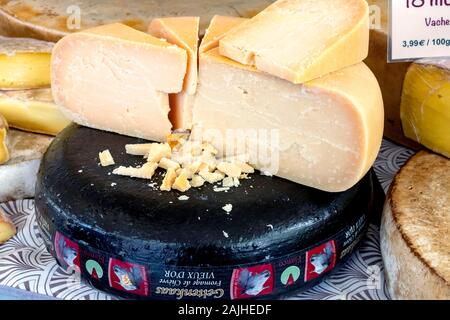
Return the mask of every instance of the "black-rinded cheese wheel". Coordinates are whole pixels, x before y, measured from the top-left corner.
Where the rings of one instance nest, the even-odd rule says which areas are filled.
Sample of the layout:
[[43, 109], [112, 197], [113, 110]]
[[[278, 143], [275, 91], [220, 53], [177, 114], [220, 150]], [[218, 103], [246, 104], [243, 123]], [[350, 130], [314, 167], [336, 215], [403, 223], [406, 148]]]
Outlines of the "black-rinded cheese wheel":
[[[125, 144], [146, 142], [138, 139], [72, 125], [58, 136], [48, 150], [41, 165], [36, 192], [36, 205], [41, 232], [49, 250], [64, 267], [72, 266], [83, 274], [83, 278], [96, 287], [125, 297], [157, 299], [194, 298], [249, 298], [278, 295], [287, 291], [308, 287], [317, 282], [351, 252], [365, 231], [375, 203], [383, 203], [376, 197], [377, 181], [372, 171], [354, 188], [342, 193], [327, 193], [306, 187], [278, 178], [253, 174], [249, 180], [241, 180], [241, 186], [225, 192], [216, 192], [210, 183], [182, 194], [178, 191], [164, 192], [159, 190], [164, 171], [158, 171], [151, 181], [113, 175], [112, 170], [119, 165], [134, 166], [144, 163], [143, 158], [125, 154]], [[98, 152], [110, 149], [117, 165], [109, 167], [99, 166]], [[222, 207], [232, 204], [232, 211], [228, 214]], [[181, 200], [180, 196], [188, 196], [189, 200]]]

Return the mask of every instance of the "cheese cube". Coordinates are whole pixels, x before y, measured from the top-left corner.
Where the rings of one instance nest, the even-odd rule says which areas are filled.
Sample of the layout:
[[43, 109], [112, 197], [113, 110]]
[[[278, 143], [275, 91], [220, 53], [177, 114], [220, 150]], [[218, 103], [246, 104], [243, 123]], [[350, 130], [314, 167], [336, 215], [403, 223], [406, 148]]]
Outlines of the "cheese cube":
[[[195, 105], [193, 134], [207, 140], [211, 139], [210, 133], [221, 133], [223, 140], [214, 142], [214, 146], [219, 150], [229, 150], [228, 146], [234, 142], [227, 139], [227, 132], [238, 132], [243, 128], [254, 128], [257, 134], [261, 130], [271, 139], [263, 139], [259, 136], [250, 134], [239, 135], [241, 142], [247, 149], [242, 152], [251, 155], [251, 163], [257, 170], [268, 171], [280, 177], [305, 185], [326, 191], [339, 192], [351, 188], [365, 175], [373, 164], [381, 146], [384, 118], [382, 97], [379, 86], [372, 72], [362, 63], [354, 65], [302, 85], [296, 85], [278, 78], [260, 72], [251, 67], [243, 65], [221, 56], [217, 48], [200, 55], [200, 63], [198, 96]], [[225, 82], [230, 84], [224, 87]]]
[[115, 164], [115, 162], [109, 150], [105, 150], [99, 153], [99, 158], [101, 166], [106, 167], [106, 166], [110, 166]]
[[220, 41], [220, 54], [243, 64], [254, 66], [260, 70], [297, 84], [318, 78], [329, 73], [363, 61], [368, 56], [369, 36], [369, 8], [366, 0], [278, 0], [253, 18], [242, 23], [227, 34]]
[[170, 105], [171, 109], [169, 116], [174, 129], [191, 129], [192, 123], [192, 110], [197, 84], [197, 72], [198, 43], [199, 25], [200, 19], [197, 17], [170, 17], [164, 18], [154, 19], [149, 26], [148, 32], [155, 37], [161, 38], [186, 50], [188, 56], [187, 71], [184, 81], [183, 89], [182, 93], [170, 95]]
[[450, 59], [420, 60], [410, 66], [405, 79], [403, 87], [403, 92], [400, 110], [401, 110], [401, 118], [404, 132], [407, 137], [422, 144], [435, 152], [450, 158]]
[[169, 120], [169, 93], [179, 93], [182, 89], [187, 67], [187, 54], [185, 50], [147, 34], [121, 24], [111, 24], [68, 35], [58, 42], [53, 50], [52, 61], [52, 90], [55, 101], [68, 118], [79, 124], [99, 129], [161, 142], [171, 133], [172, 125]]
[[171, 191], [173, 185], [177, 177], [177, 175], [174, 168], [169, 168], [166, 173], [161, 186], [160, 185], [160, 190], [163, 191]]

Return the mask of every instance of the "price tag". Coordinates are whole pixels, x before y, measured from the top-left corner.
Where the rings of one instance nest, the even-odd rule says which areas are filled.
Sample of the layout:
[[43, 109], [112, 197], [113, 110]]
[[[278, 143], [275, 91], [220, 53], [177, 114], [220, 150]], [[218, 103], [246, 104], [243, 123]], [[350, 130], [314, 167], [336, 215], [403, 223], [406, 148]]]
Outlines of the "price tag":
[[450, 57], [450, 0], [390, 0], [390, 47], [389, 54], [391, 62], [426, 58]]

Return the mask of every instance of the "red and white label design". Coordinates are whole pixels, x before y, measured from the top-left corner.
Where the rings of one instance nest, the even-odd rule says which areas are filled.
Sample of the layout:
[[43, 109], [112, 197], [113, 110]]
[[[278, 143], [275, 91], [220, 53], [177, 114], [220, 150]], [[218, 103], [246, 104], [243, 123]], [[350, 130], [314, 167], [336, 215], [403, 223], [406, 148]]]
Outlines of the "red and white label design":
[[305, 281], [310, 281], [333, 269], [336, 263], [336, 248], [334, 240], [331, 240], [311, 250], [307, 251], [306, 256]]
[[62, 266], [68, 268], [66, 269], [73, 268], [76, 272], [80, 272], [80, 257], [79, 248], [78, 244], [72, 241], [58, 232], [57, 232], [55, 236], [55, 249], [58, 260]]
[[274, 288], [274, 272], [271, 264], [265, 264], [267, 265], [256, 266], [247, 268], [237, 269], [233, 271], [230, 288], [231, 299], [240, 299], [251, 298], [271, 294]]
[[149, 292], [149, 284], [147, 278], [147, 273], [145, 267], [140, 265], [130, 263], [121, 261], [111, 258], [109, 261], [108, 273], [109, 277], [109, 283], [111, 287], [116, 289], [134, 294], [143, 296], [147, 296]]

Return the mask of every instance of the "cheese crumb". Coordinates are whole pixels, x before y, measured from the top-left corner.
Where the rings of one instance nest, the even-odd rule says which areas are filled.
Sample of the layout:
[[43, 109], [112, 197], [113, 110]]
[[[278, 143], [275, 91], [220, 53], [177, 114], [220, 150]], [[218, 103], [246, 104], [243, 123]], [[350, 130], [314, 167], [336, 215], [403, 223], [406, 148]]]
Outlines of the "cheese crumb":
[[232, 204], [228, 204], [223, 207], [221, 208], [226, 212], [228, 213], [226, 214], [232, 213], [230, 212], [234, 209], [233, 208]]
[[222, 231], [225, 238], [229, 238], [229, 234], [227, 233], [228, 232]]
[[213, 172], [201, 171], [199, 174], [204, 180], [211, 184], [217, 183], [218, 182], [224, 179], [225, 175], [223, 173], [216, 170], [217, 171]]
[[108, 149], [99, 153], [99, 157], [101, 166], [105, 167], [113, 165], [115, 165], [115, 162], [109, 150]]
[[171, 191], [173, 185], [177, 177], [175, 170], [173, 168], [169, 168], [166, 173], [161, 186], [160, 185], [160, 190], [163, 191]]
[[144, 179], [151, 179], [153, 176], [158, 166], [158, 164], [156, 163], [152, 163], [148, 162], [141, 167], [140, 168], [128, 167], [121, 166], [113, 171], [113, 174], [118, 175]]
[[178, 200], [182, 201], [186, 201], [189, 200], [189, 197], [185, 195], [181, 195], [183, 196], [178, 197]]

